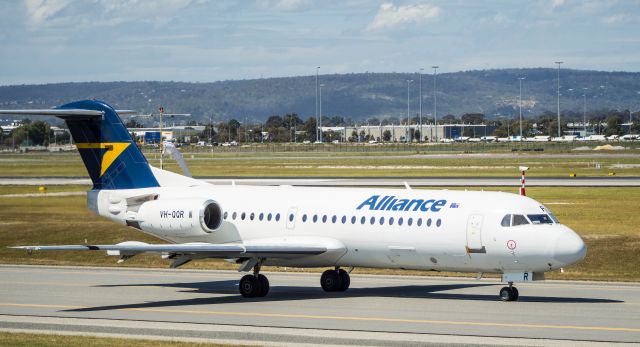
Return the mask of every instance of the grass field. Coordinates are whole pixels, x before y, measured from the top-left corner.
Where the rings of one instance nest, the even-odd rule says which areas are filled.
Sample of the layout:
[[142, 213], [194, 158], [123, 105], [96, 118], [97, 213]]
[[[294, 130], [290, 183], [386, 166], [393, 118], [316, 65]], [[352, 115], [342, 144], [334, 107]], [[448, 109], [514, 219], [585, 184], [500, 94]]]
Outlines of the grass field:
[[[110, 243], [116, 243], [128, 240], [136, 240], [146, 242], [159, 242], [157, 239], [130, 228], [120, 226], [94, 215], [87, 210], [85, 196], [48, 196], [44, 194], [40, 197], [1, 197], [0, 202], [0, 262], [18, 264], [93, 265], [108, 266], [168, 267], [168, 262], [152, 255], [139, 255], [121, 265], [116, 265], [116, 257], [108, 257], [102, 252], [36, 252], [30, 256], [23, 251], [11, 250], [5, 247], [15, 245], [55, 244]], [[583, 262], [567, 269], [562, 273], [552, 273], [548, 278], [630, 281], [640, 281], [640, 257], [636, 254], [640, 248], [640, 214], [637, 209], [640, 198], [640, 188], [556, 188], [530, 187], [527, 194], [547, 205], [563, 223], [572, 228], [582, 236], [589, 248], [587, 256]], [[235, 265], [219, 260], [205, 260], [191, 262], [184, 267], [190, 268], [223, 269], [236, 269]], [[38, 192], [36, 186], [0, 186], [0, 195]], [[396, 270], [357, 269], [357, 273], [413, 274], [417, 272]], [[89, 188], [81, 186], [59, 186], [55, 190], [75, 192]], [[489, 188], [512, 192], [514, 188]], [[268, 268], [265, 270], [281, 270], [276, 268]]]
[[228, 347], [240, 345], [207, 344], [203, 343], [183, 342], [134, 339], [114, 338], [83, 336], [55, 335], [56, 334], [39, 334], [0, 332], [0, 346], [15, 347], [57, 347], [61, 346], [70, 347], [188, 347], [186, 346], [219, 347], [224, 346]]
[[[614, 171], [617, 176], [640, 176], [640, 154], [631, 156], [629, 150], [623, 153], [600, 153], [590, 156], [568, 154], [561, 156], [522, 154], [501, 154], [497, 155], [473, 154], [423, 155], [408, 153], [370, 152], [364, 153], [333, 152], [247, 153], [185, 153], [184, 157], [193, 175], [201, 177], [219, 176], [226, 177], [260, 176], [284, 177], [314, 176], [327, 177], [397, 176], [412, 177], [443, 176], [513, 176], [519, 165], [530, 166], [530, 175], [541, 177], [555, 176], [566, 177], [572, 172], [580, 176], [603, 177]], [[67, 153], [43, 154], [36, 153], [22, 154], [0, 154], [0, 177], [77, 176], [86, 176], [86, 171], [77, 152]], [[181, 172], [173, 159], [166, 157], [164, 161], [166, 170]], [[146, 153], [147, 158], [152, 165], [159, 166], [159, 157], [157, 153]]]

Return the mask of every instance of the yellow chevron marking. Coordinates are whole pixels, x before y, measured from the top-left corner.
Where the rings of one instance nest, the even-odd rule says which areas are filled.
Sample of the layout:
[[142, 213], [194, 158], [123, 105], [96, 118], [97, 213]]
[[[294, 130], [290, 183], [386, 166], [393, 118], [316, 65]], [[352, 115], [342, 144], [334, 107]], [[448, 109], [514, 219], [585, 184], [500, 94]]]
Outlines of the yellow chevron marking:
[[122, 143], [120, 142], [113, 142], [109, 143], [77, 143], [76, 145], [78, 149], [106, 149], [102, 157], [101, 168], [100, 176], [102, 176], [115, 160], [131, 143], [127, 142]]

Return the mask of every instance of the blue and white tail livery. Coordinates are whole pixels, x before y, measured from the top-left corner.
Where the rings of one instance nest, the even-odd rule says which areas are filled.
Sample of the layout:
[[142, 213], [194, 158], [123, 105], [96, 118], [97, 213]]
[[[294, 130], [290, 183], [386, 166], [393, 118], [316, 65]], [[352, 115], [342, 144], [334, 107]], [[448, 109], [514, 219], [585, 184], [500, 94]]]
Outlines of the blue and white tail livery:
[[104, 250], [124, 261], [140, 253], [157, 253], [172, 261], [171, 267], [178, 267], [194, 259], [223, 258], [237, 263], [240, 271], [253, 271], [240, 280], [239, 291], [245, 297], [266, 296], [269, 290], [269, 281], [260, 271], [263, 265], [298, 267], [330, 267], [319, 279], [325, 291], [343, 291], [348, 289], [351, 279], [345, 267], [393, 268], [501, 274], [507, 285], [500, 290], [499, 299], [506, 301], [518, 300], [519, 294], [513, 283], [544, 279], [544, 273], [574, 264], [584, 258], [587, 246], [575, 232], [561, 223], [540, 203], [528, 197], [498, 192], [365, 188], [321, 188], [278, 186], [216, 186], [150, 166], [130, 136], [115, 110], [107, 104], [97, 101], [81, 101], [46, 110], [1, 110], [0, 114], [32, 114], [58, 116], [66, 121], [94, 186], [88, 194], [88, 207], [98, 215], [158, 237], [168, 243], [150, 244], [133, 241], [112, 245], [106, 244], [40, 246], [16, 246], [28, 250]]

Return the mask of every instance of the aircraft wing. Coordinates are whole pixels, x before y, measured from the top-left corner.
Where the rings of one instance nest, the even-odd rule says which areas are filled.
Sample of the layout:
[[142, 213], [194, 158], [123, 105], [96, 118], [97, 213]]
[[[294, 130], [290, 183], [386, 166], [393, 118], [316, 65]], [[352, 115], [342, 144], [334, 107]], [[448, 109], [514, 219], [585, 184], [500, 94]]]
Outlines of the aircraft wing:
[[267, 243], [263, 244], [253, 244], [247, 245], [238, 243], [228, 244], [195, 243], [175, 244], [149, 244], [141, 242], [134, 242], [130, 241], [112, 245], [67, 245], [45, 246], [21, 246], [9, 247], [15, 249], [23, 249], [29, 252], [36, 251], [70, 251], [101, 250], [106, 251], [109, 255], [132, 256], [141, 253], [167, 253], [175, 255], [188, 255], [195, 256], [199, 258], [250, 258], [254, 257], [263, 258], [293, 258], [308, 255], [315, 255], [327, 252], [327, 247], [320, 245], [289, 244], [279, 245]]

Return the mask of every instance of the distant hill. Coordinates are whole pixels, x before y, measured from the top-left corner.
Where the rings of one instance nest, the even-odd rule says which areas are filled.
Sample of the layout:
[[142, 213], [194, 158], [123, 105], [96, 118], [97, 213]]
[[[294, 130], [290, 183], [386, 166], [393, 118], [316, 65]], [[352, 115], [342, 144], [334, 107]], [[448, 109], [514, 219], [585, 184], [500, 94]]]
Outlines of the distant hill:
[[[29, 107], [37, 108], [53, 106], [80, 99], [94, 98], [104, 100], [120, 109], [134, 109], [142, 113], [154, 112], [161, 105], [169, 112], [192, 113], [195, 120], [207, 120], [211, 115], [215, 121], [232, 118], [264, 121], [271, 115], [298, 113], [303, 119], [315, 114], [315, 76], [292, 77], [198, 83], [145, 81], [141, 82], [97, 82], [2, 86], [0, 90], [0, 108]], [[515, 115], [518, 111], [518, 77], [527, 76], [523, 83], [523, 111], [525, 116], [535, 116], [547, 110], [556, 113], [556, 69], [535, 68], [472, 71], [438, 74], [437, 79], [437, 98], [438, 116], [480, 112], [491, 118], [497, 115]], [[361, 73], [349, 74], [321, 75], [323, 116], [338, 116], [355, 120], [375, 118], [406, 117], [407, 107], [407, 79], [415, 80], [411, 86], [411, 112], [414, 116], [418, 111], [418, 75], [402, 73]], [[583, 88], [587, 88], [587, 110], [614, 109], [640, 110], [640, 73], [570, 70], [562, 69], [561, 74], [561, 110], [583, 111]], [[422, 74], [423, 115], [433, 114], [433, 75]]]

